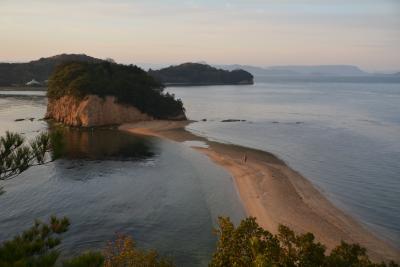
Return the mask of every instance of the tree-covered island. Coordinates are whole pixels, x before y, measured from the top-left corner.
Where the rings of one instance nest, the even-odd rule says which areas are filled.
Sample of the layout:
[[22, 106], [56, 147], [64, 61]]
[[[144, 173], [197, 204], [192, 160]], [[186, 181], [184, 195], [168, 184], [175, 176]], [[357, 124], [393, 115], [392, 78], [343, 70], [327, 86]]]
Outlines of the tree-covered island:
[[[99, 58], [92, 57], [84, 54], [61, 54], [49, 57], [45, 57], [25, 63], [0, 63], [0, 86], [11, 86], [15, 87], [30, 86], [32, 82], [42, 87], [46, 87], [53, 71], [59, 66], [66, 63], [72, 62], [100, 63], [105, 62], [116, 63], [111, 59], [104, 60]], [[217, 85], [230, 84], [234, 85], [243, 84], [253, 84], [254, 82], [252, 74], [240, 68], [230, 71], [216, 68], [206, 64], [194, 63], [185, 63], [176, 66], [172, 66], [158, 70], [149, 70], [148, 73], [159, 81], [167, 85], [171, 84], [188, 85]]]
[[246, 71], [240, 69], [229, 71], [215, 68], [209, 65], [197, 63], [185, 63], [176, 66], [172, 66], [158, 70], [149, 70], [149, 74], [158, 80], [168, 85], [226, 85], [230, 84], [234, 85], [243, 84], [254, 84], [254, 78], [252, 74]]
[[174, 95], [164, 92], [164, 85], [149, 75], [137, 66], [116, 64], [104, 61], [98, 63], [78, 62], [70, 62], [59, 65], [50, 77], [47, 95], [49, 100], [47, 117], [75, 126], [97, 126], [111, 124], [118, 124], [132, 121], [154, 119], [186, 119], [182, 100], [175, 99]]

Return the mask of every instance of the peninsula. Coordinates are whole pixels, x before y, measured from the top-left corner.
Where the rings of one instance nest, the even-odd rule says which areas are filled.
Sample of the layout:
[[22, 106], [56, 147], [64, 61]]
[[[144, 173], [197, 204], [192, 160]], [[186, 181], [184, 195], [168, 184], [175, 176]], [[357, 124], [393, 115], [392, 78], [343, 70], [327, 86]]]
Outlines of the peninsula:
[[78, 62], [72, 62], [59, 65], [50, 77], [47, 95], [48, 101], [46, 118], [52, 119], [70, 126], [79, 126], [88, 127], [119, 124], [129, 122], [157, 119], [178, 120], [186, 120], [185, 112], [182, 101], [163, 91], [164, 86], [138, 67], [131, 65], [124, 65], [103, 61], [98, 63]]

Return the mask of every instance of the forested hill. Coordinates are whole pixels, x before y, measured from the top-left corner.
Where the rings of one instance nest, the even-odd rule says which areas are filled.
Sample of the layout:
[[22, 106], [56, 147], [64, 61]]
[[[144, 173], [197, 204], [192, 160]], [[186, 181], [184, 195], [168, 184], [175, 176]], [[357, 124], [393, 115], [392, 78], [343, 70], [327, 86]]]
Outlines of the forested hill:
[[158, 70], [149, 70], [149, 74], [166, 85], [170, 84], [183, 85], [208, 85], [231, 84], [253, 84], [253, 75], [246, 71], [240, 69], [229, 71], [215, 68], [206, 64], [194, 63], [186, 63], [176, 66], [172, 66]]
[[23, 85], [30, 81], [34, 79], [40, 83], [44, 84], [55, 68], [59, 65], [66, 62], [89, 62], [94, 63], [103, 61], [103, 60], [92, 57], [82, 54], [62, 54], [54, 56], [51, 57], [43, 58], [25, 63], [0, 63], [0, 86]]
[[145, 71], [136, 66], [130, 65], [124, 65], [103, 61], [98, 63], [78, 62], [71, 62], [62, 64], [57, 67], [50, 77], [47, 95], [50, 100], [57, 100], [65, 96], [70, 96], [76, 99], [82, 99], [86, 96], [90, 95], [94, 95], [102, 97], [111, 96], [116, 97], [118, 103], [131, 105], [143, 112], [155, 118], [162, 119], [186, 119], [183, 104], [181, 100], [168, 93], [163, 93], [164, 85], [153, 78]]
[[[176, 66], [172, 66], [159, 70], [149, 70], [149, 74], [161, 82], [167, 84], [205, 85], [232, 84], [253, 84], [253, 75], [246, 71], [238, 69], [229, 71], [215, 68], [205, 64], [191, 63], [186, 63]], [[0, 63], [0, 86], [11, 86], [15, 85], [20, 86], [25, 84], [33, 80], [37, 81], [40, 85], [46, 85], [51, 73], [60, 65], [64, 63], [73, 62], [100, 63], [108, 60], [104, 60], [88, 56], [84, 54], [62, 54], [50, 57], [43, 58], [25, 63]]]

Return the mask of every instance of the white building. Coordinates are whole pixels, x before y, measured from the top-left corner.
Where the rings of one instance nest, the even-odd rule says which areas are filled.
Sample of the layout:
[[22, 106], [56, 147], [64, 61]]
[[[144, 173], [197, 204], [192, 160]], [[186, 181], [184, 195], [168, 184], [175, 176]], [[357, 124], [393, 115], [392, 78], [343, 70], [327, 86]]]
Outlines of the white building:
[[30, 80], [32, 81], [26, 83], [25, 85], [28, 86], [39, 86], [42, 84], [34, 79]]

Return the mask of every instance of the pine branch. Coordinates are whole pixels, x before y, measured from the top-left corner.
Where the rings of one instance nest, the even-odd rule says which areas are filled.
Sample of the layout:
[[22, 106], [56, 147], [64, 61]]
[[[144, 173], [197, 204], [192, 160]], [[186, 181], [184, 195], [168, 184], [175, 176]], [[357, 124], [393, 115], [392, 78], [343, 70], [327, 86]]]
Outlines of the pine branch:
[[5, 136], [0, 138], [0, 180], [10, 180], [29, 168], [35, 166], [47, 164], [55, 160], [60, 153], [51, 153], [55, 150], [53, 144], [57, 144], [54, 146], [60, 146], [59, 136], [55, 135], [52, 136], [47, 133], [42, 133], [35, 138], [34, 140], [27, 144], [22, 136], [16, 133], [6, 132]]

